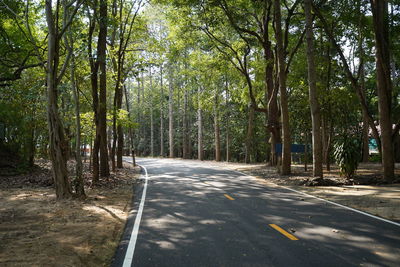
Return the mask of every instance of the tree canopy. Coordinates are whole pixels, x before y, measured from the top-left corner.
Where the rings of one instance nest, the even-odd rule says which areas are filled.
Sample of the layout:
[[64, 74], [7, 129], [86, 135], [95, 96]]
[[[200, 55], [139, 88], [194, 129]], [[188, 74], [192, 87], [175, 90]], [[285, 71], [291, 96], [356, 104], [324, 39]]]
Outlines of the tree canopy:
[[[193, 0], [98, 0], [22, 1], [0, 0], [0, 148], [13, 156], [13, 163], [2, 157], [0, 166], [33, 166], [35, 158], [48, 158], [52, 160], [57, 197], [84, 196], [79, 169], [85, 151], [90, 151], [94, 184], [122, 166], [123, 155], [175, 157], [233, 161], [264, 162], [276, 166], [283, 176], [290, 174], [292, 163], [308, 160], [303, 153], [300, 159], [292, 154], [291, 144], [303, 144], [312, 155], [314, 175], [322, 178], [324, 165], [328, 170], [340, 153], [355, 155], [350, 162], [375, 160], [382, 163], [382, 179], [391, 183], [395, 178], [395, 162], [400, 162], [400, 28], [400, 6], [397, 1], [359, 0], [355, 1], [273, 0], [258, 1], [242, 0], [201, 1]], [[68, 173], [66, 163], [73, 156], [77, 165], [74, 183]], [[378, 155], [369, 154], [374, 143], [377, 147]]]

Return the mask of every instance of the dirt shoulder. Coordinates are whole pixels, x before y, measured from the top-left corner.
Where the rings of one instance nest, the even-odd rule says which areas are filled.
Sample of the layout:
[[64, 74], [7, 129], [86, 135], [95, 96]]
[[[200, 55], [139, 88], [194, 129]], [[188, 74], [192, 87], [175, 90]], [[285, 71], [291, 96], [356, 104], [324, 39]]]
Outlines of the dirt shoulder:
[[9, 184], [0, 186], [0, 266], [108, 266], [118, 245], [125, 223], [132, 197], [132, 188], [140, 171], [131, 167], [127, 164], [127, 168], [120, 170], [112, 175], [108, 181], [103, 181], [99, 187], [85, 189], [88, 197], [85, 201], [72, 200], [62, 201], [56, 201], [54, 191], [51, 186], [44, 186], [39, 183], [33, 183], [32, 186]]
[[[333, 165], [330, 172], [325, 172], [323, 176], [339, 185], [333, 186], [309, 186], [303, 185], [311, 180], [311, 170], [304, 171], [304, 166], [292, 166], [293, 174], [289, 176], [281, 176], [276, 172], [276, 168], [269, 167], [264, 164], [223, 163], [213, 162], [216, 165], [245, 173], [259, 178], [261, 182], [284, 186], [312, 195], [364, 211], [377, 216], [395, 221], [400, 222], [400, 183], [387, 185], [383, 184], [379, 185], [381, 180], [380, 175], [381, 165], [372, 163], [366, 164], [361, 164], [358, 170], [357, 175], [352, 182], [355, 185], [348, 185], [344, 178], [340, 177], [337, 167]], [[396, 163], [396, 176], [400, 177], [400, 166]], [[369, 185], [362, 185], [362, 182], [373, 183]]]

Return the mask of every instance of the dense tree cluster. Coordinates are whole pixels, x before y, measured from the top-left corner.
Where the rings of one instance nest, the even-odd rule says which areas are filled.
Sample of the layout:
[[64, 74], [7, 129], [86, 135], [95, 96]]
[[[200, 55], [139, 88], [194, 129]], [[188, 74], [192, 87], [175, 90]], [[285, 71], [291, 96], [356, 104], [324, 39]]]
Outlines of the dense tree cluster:
[[[0, 0], [0, 148], [18, 157], [18, 165], [33, 166], [35, 157], [49, 157], [52, 161], [56, 190], [58, 198], [83, 197], [82, 156], [89, 150], [94, 184], [117, 168], [122, 168], [123, 155], [174, 157], [267, 163], [278, 166], [282, 175], [290, 174], [292, 161], [291, 144], [305, 144], [312, 156], [314, 176], [323, 177], [323, 164], [329, 170], [334, 155], [355, 155], [360, 161], [381, 160], [383, 178], [389, 182], [394, 180], [394, 162], [400, 162], [400, 42], [400, 6], [397, 1], [359, 0], [355, 1], [271, 0], [201, 0], [155, 0], [150, 2], [139, 0], [96, 0], [22, 1]], [[76, 160], [76, 174], [74, 178], [68, 177], [66, 161], [73, 156]], [[374, 160], [369, 153], [370, 142], [376, 143], [379, 154]], [[0, 165], [12, 164], [1, 158]]]

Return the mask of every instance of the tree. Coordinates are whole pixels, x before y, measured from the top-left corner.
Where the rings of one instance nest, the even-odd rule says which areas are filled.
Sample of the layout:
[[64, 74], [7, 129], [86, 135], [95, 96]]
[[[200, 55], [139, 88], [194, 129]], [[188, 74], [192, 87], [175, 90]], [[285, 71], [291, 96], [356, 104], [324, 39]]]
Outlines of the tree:
[[47, 80], [48, 119], [49, 137], [50, 148], [49, 152], [52, 163], [53, 176], [56, 188], [56, 195], [58, 199], [70, 198], [73, 195], [69, 181], [66, 163], [67, 159], [67, 145], [65, 137], [64, 130], [58, 109], [58, 86], [61, 79], [65, 72], [71, 54], [69, 53], [61, 69], [59, 69], [60, 53], [60, 45], [61, 39], [72, 22], [73, 19], [81, 4], [81, 1], [76, 1], [74, 10], [70, 14], [69, 18], [65, 20], [62, 28], [57, 24], [60, 13], [61, 5], [58, 1], [55, 6], [56, 10], [54, 13], [52, 0], [46, 0], [45, 5], [46, 15], [46, 19], [48, 30], [48, 57], [46, 66]]
[[99, 28], [98, 47], [97, 58], [100, 72], [99, 77], [99, 102], [98, 111], [99, 121], [100, 153], [100, 176], [105, 177], [110, 176], [108, 160], [107, 139], [107, 126], [106, 122], [107, 108], [107, 87], [106, 56], [107, 34], [107, 0], [99, 0]]
[[313, 25], [311, 11], [312, 0], [304, 0], [304, 8], [306, 24], [307, 57], [308, 69], [309, 94], [311, 111], [312, 125], [312, 134], [313, 156], [313, 176], [323, 177], [322, 160], [322, 150], [321, 127], [321, 118], [320, 107], [316, 85], [316, 73], [314, 59], [314, 50]]
[[197, 94], [198, 100], [197, 120], [198, 134], [198, 159], [200, 160], [204, 160], [204, 155], [203, 136], [203, 113], [201, 105], [201, 99], [202, 91], [200, 86], [199, 85]]
[[392, 125], [392, 91], [393, 93], [390, 66], [390, 55], [389, 32], [388, 7], [388, 1], [384, 0], [380, 1], [376, 0], [371, 0], [371, 6], [373, 17], [373, 25], [375, 36], [375, 51], [377, 79], [378, 102], [381, 133], [382, 152], [383, 174], [385, 180], [391, 183], [394, 179], [394, 167], [393, 140], [394, 135]]
[[283, 141], [282, 144], [282, 166], [281, 173], [284, 175], [290, 174], [291, 160], [291, 140], [289, 124], [289, 118], [288, 103], [286, 89], [286, 72], [285, 53], [283, 43], [282, 29], [281, 22], [281, 11], [280, 0], [274, 0], [275, 22], [275, 27], [277, 46], [278, 72], [279, 80], [280, 102], [281, 110], [282, 132]]
[[[74, 45], [74, 39], [71, 27], [64, 36], [64, 41], [68, 52], [71, 56], [69, 70], [70, 68], [70, 79], [71, 87], [73, 94], [74, 101], [75, 107], [75, 121], [76, 125], [75, 127], [76, 131], [75, 150], [76, 169], [75, 188], [76, 195], [80, 198], [85, 198], [84, 182], [82, 174], [83, 168], [81, 153], [81, 124], [80, 117], [81, 119], [80, 106], [80, 93], [77, 86], [75, 71], [76, 64], [75, 63], [75, 57], [73, 49]], [[68, 9], [64, 2], [64, 26], [67, 22], [66, 20], [69, 15]]]
[[169, 129], [169, 156], [170, 158], [174, 158], [174, 114], [173, 110], [174, 84], [172, 71], [172, 66], [170, 65], [168, 66], [169, 76], [169, 88], [168, 107]]

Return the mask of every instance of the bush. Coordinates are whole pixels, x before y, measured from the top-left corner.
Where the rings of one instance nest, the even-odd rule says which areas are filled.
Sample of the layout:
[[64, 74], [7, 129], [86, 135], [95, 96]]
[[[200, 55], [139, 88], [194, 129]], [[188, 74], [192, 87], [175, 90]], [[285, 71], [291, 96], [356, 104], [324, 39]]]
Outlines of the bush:
[[361, 154], [361, 145], [360, 140], [356, 138], [351, 136], [343, 136], [335, 142], [334, 147], [334, 156], [336, 163], [339, 167], [340, 171], [340, 174], [344, 176], [349, 179], [353, 177], [358, 166], [360, 160]]

